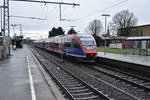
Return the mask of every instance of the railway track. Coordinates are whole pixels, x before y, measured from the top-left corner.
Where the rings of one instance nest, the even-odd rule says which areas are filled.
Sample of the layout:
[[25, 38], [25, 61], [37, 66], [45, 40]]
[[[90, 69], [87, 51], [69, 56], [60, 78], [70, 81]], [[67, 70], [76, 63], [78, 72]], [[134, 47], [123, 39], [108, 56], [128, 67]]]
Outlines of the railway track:
[[[97, 77], [99, 72], [97, 72], [96, 71], [96, 75], [90, 73], [95, 73], [95, 72], [86, 69], [82, 70], [81, 66], [78, 64], [77, 66], [81, 67], [80, 68], [80, 69], [76, 67], [74, 66], [76, 65], [69, 64], [69, 65], [64, 62], [59, 64], [58, 62], [57, 62], [58, 66], [59, 66], [60, 66], [60, 64], [64, 64], [64, 66], [62, 66], [64, 68], [68, 70], [76, 77], [81, 80], [85, 82], [86, 83], [88, 83], [88, 85], [95, 88], [95, 90], [101, 93], [110, 99], [115, 100], [141, 100], [141, 97], [134, 95], [131, 93], [130, 95], [130, 92], [122, 90], [119, 86], [119, 88], [116, 86], [112, 84], [107, 81], [105, 81], [99, 77]], [[41, 55], [43, 55], [48, 56], [45, 58], [50, 59], [55, 59], [56, 62], [58, 59], [59, 58], [53, 57], [47, 53], [42, 51], [42, 53], [45, 53]], [[109, 80], [113, 80], [109, 77], [109, 79], [108, 79], [108, 75], [107, 77], [103, 77], [105, 78], [108, 80], [111, 79]], [[71, 85], [74, 83], [72, 83], [67, 86], [73, 86], [75, 85]], [[68, 79], [73, 79], [69, 77]], [[63, 78], [63, 80], [67, 80], [65, 79]], [[142, 100], [146, 100], [148, 99], [144, 99]], [[77, 86], [79, 86], [78, 83]], [[82, 92], [82, 87], [81, 90]], [[60, 67], [57, 67], [59, 68], [60, 68]], [[104, 76], [100, 76], [102, 77]], [[116, 81], [115, 79], [114, 81]], [[84, 92], [84, 89], [83, 90]]]
[[[121, 79], [125, 81], [132, 82], [130, 83], [137, 85], [140, 89], [140, 87], [148, 91], [150, 91], [150, 79], [139, 76], [129, 73], [118, 70], [110, 67], [109, 68], [105, 66], [100, 64], [94, 64], [96, 65], [95, 68], [95, 69], [99, 71], [103, 71], [104, 73], [112, 75]], [[96, 67], [97, 66], [99, 67]]]
[[[57, 83], [61, 88], [66, 95], [69, 99], [70, 100], [111, 100], [111, 98], [110, 98], [106, 95], [98, 91], [89, 85], [85, 82], [81, 80], [64, 69], [59, 65], [55, 62], [51, 60], [51, 62], [55, 65], [52, 68], [48, 67], [49, 63], [50, 63], [47, 57], [39, 55], [37, 56], [36, 54], [36, 57], [38, 57], [38, 59], [50, 74], [54, 76], [52, 77], [55, 77], [55, 81], [57, 81]], [[40, 60], [41, 59], [43, 60]]]
[[[82, 65], [80, 66], [80, 70], [81, 70], [99, 79], [101, 79], [106, 82], [113, 85], [114, 86], [119, 89], [123, 92], [127, 94], [132, 97], [134, 97], [140, 100], [149, 100], [150, 98], [150, 80], [148, 79], [147, 79], [133, 75], [113, 69], [110, 70], [110, 69], [100, 67], [99, 63], [97, 66], [97, 64], [93, 66], [85, 65], [84, 66]], [[79, 64], [78, 65], [79, 67]]]
[[137, 76], [137, 75], [140, 76], [148, 78], [150, 78], [150, 73], [149, 75], [150, 71], [150, 67], [146, 65], [136, 64], [134, 63], [121, 61], [107, 58], [99, 57], [98, 57], [96, 61], [97, 63], [102, 64], [106, 66], [107, 64], [107, 66], [111, 66], [111, 68], [115, 68], [121, 70], [131, 73], [132, 73]]

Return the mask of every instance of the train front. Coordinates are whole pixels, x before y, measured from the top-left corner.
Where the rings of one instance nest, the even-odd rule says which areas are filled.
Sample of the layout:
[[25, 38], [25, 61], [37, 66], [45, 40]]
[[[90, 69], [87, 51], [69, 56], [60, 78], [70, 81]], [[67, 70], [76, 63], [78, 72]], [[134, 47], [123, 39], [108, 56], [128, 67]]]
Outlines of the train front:
[[93, 62], [95, 60], [97, 53], [97, 49], [96, 42], [92, 35], [78, 35], [80, 39], [81, 45], [82, 48], [86, 56], [85, 60], [91, 62], [89, 61]]

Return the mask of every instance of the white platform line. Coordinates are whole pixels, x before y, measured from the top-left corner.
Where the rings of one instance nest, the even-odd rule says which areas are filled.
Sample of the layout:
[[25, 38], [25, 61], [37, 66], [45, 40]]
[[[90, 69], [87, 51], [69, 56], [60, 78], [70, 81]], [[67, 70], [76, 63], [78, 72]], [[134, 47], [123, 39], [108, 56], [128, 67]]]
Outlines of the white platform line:
[[36, 100], [36, 97], [34, 85], [32, 76], [31, 69], [29, 61], [29, 58], [27, 54], [27, 63], [29, 76], [30, 86], [31, 94], [32, 100]]

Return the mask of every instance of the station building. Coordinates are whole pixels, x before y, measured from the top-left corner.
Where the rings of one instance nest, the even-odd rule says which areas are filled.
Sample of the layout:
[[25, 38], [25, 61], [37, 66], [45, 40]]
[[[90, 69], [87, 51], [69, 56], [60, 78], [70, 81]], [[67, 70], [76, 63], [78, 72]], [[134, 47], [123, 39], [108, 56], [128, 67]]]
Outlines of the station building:
[[[112, 36], [108, 38], [107, 39], [107, 46], [110, 48], [128, 49], [133, 49], [133, 54], [136, 52], [134, 51], [139, 52], [137, 54], [141, 55], [143, 51], [144, 53], [144, 55], [150, 55], [150, 24], [146, 25], [136, 26], [132, 28], [128, 37], [122, 36]], [[121, 32], [121, 29], [119, 29], [118, 32]]]
[[[133, 37], [137, 36], [135, 37], [142, 36], [150, 36], [150, 24], [146, 24], [148, 25], [144, 25], [136, 26], [131, 28], [130, 31], [129, 37]], [[118, 34], [123, 30], [121, 29], [119, 29], [118, 32]]]

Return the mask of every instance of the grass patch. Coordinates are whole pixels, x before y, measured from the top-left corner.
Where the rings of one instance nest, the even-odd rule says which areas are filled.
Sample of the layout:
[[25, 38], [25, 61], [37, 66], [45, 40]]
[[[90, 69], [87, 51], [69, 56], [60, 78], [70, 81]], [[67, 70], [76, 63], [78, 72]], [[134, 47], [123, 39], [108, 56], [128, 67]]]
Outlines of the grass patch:
[[[133, 53], [133, 49], [125, 49], [111, 48], [106, 48], [106, 52], [110, 53], [121, 54], [128, 54], [141, 55], [145, 55], [143, 56], [147, 55], [150, 56], [150, 50], [147, 51], [143, 49], [143, 50], [140, 51], [139, 49], [134, 49], [134, 51]], [[105, 52], [105, 48], [103, 47], [97, 47], [97, 50], [100, 52]]]
[[[131, 49], [127, 49], [129, 50], [124, 49], [112, 48], [106, 48], [106, 52], [110, 53], [121, 54], [133, 54], [133, 50]], [[100, 52], [105, 52], [105, 48], [103, 47], [99, 47], [96, 49]]]

